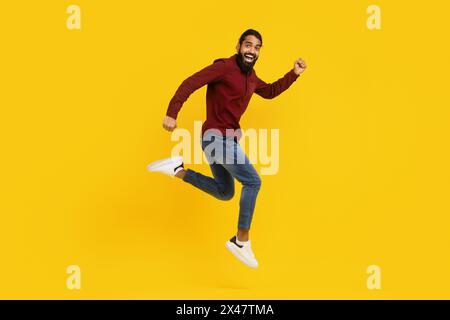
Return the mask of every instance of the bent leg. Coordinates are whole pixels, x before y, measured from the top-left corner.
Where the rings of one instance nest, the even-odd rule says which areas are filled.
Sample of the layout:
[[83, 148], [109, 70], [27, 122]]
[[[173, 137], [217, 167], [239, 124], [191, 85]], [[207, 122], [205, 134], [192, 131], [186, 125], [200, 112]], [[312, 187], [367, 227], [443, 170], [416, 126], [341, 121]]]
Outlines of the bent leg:
[[234, 187], [234, 178], [221, 164], [213, 163], [209, 165], [214, 177], [214, 178], [206, 176], [190, 169], [187, 169], [184, 176], [183, 181], [187, 182], [201, 190], [211, 195], [220, 200], [230, 200], [234, 195], [235, 190]]

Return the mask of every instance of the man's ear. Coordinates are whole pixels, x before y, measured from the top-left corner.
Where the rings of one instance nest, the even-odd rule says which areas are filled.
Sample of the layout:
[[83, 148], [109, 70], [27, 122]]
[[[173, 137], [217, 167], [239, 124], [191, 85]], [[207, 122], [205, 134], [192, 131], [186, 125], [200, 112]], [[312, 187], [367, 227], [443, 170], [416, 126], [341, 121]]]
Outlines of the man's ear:
[[239, 41], [236, 46], [236, 50], [239, 54], [240, 46]]

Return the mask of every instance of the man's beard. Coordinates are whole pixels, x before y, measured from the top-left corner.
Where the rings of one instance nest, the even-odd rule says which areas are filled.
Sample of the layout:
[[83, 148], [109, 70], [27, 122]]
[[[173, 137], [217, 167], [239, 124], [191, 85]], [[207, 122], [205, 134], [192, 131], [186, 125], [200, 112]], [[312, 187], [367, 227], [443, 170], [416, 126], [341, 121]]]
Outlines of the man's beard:
[[247, 73], [251, 72], [258, 58], [255, 56], [254, 60], [250, 64], [245, 61], [244, 58], [244, 54], [242, 53], [237, 53], [236, 56], [237, 56], [236, 59], [240, 69], [241, 69], [242, 72]]

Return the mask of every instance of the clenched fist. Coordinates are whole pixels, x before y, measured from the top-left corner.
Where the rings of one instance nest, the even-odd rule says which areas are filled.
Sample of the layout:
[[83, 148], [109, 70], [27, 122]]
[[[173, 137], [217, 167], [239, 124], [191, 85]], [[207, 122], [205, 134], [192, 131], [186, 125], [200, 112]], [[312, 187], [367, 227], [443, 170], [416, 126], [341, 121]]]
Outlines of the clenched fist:
[[170, 132], [172, 132], [177, 126], [176, 119], [173, 118], [166, 115], [163, 121], [163, 128]]
[[303, 59], [299, 58], [299, 59], [295, 61], [294, 66], [294, 72], [298, 75], [299, 75], [305, 70], [307, 66]]

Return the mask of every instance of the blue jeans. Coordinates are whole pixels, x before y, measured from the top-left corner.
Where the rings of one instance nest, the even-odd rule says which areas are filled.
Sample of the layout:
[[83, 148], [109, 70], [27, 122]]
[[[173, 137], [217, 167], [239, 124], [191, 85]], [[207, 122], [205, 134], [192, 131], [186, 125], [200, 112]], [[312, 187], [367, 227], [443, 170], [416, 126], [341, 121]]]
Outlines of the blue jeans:
[[258, 174], [240, 146], [236, 138], [223, 136], [219, 134], [206, 132], [201, 140], [202, 148], [209, 163], [212, 173], [214, 177], [209, 177], [189, 169], [187, 169], [183, 180], [220, 200], [230, 200], [235, 194], [234, 177], [242, 184], [238, 224], [238, 228], [243, 229], [250, 229], [251, 224], [256, 202], [257, 196], [261, 186], [261, 180]]

